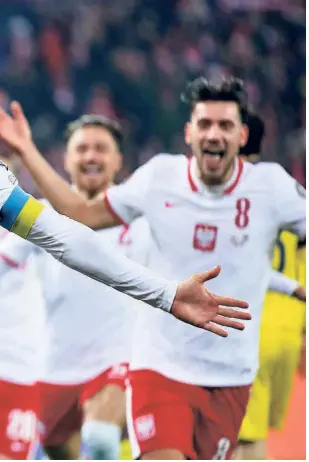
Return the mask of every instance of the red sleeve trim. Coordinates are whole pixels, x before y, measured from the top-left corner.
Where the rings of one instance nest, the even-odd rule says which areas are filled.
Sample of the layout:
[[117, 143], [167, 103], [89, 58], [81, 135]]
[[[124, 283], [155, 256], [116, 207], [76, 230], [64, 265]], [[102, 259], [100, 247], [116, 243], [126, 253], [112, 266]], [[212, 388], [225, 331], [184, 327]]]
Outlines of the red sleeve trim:
[[237, 157], [236, 162], [238, 163], [236, 164], [238, 169], [235, 180], [234, 181], [230, 186], [223, 191], [223, 194], [227, 195], [232, 193], [235, 189], [237, 186], [239, 182], [243, 171], [243, 166], [244, 168], [243, 162], [240, 157]]
[[108, 211], [118, 222], [126, 227], [130, 226], [129, 225], [126, 221], [122, 219], [114, 209], [112, 206], [108, 197], [108, 191], [106, 191], [104, 195], [104, 202], [106, 207]]

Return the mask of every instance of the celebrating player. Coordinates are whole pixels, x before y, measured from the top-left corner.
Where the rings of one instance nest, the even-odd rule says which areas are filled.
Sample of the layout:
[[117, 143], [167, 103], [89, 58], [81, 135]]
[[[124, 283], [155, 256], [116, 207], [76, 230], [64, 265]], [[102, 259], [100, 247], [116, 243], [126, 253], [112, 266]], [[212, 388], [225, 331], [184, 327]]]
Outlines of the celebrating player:
[[159, 311], [149, 310], [139, 314], [137, 332], [133, 344], [130, 384], [128, 391], [128, 415], [130, 435], [134, 456], [146, 459], [221, 459], [230, 457], [235, 445], [248, 400], [250, 387], [258, 367], [258, 343], [261, 309], [270, 274], [269, 252], [280, 228], [290, 228], [302, 238], [305, 233], [305, 200], [294, 180], [277, 164], [246, 165], [237, 157], [240, 147], [246, 144], [248, 130], [245, 124], [247, 109], [247, 95], [241, 81], [233, 79], [211, 82], [201, 77], [189, 84], [184, 98], [190, 109], [190, 118], [185, 127], [185, 139], [194, 156], [188, 160], [185, 156], [158, 155], [139, 169], [124, 184], [110, 188], [104, 200], [88, 201], [77, 194], [50, 168], [37, 151], [27, 133], [25, 120], [19, 106], [14, 106], [13, 120], [2, 114], [0, 125], [1, 136], [18, 150], [43, 193], [60, 212], [69, 215], [93, 228], [119, 225], [122, 221], [128, 223], [140, 216], [145, 216], [149, 222], [154, 243], [149, 265], [169, 277], [183, 278], [219, 261], [223, 266], [222, 277], [211, 280], [208, 287], [221, 291], [223, 287], [235, 296], [249, 300], [253, 317], [243, 333], [231, 331], [226, 339], [193, 328]]
[[[79, 432], [81, 428], [82, 448], [82, 457], [94, 460], [118, 460], [120, 442], [125, 420], [125, 402], [124, 391], [128, 365], [131, 354], [131, 339], [135, 312], [130, 299], [66, 267], [50, 257], [49, 268], [50, 280], [47, 288], [47, 313], [48, 331], [50, 335], [46, 371], [40, 384], [42, 407], [42, 420], [46, 429], [43, 441], [49, 456], [54, 459], [79, 459], [80, 449]], [[121, 146], [122, 136], [120, 127], [115, 121], [101, 116], [93, 116], [85, 115], [69, 125], [67, 133], [67, 148], [65, 156], [65, 167], [72, 180], [74, 189], [87, 198], [95, 198], [111, 185], [121, 165]], [[148, 233], [147, 223], [143, 220], [137, 220], [130, 229], [123, 226], [98, 232], [103, 245], [115, 245], [128, 256], [143, 257], [137, 254], [146, 248]]]
[[[38, 328], [39, 317], [36, 312], [41, 306], [31, 296], [27, 295], [28, 303], [16, 302], [17, 297], [25, 293], [24, 287], [29, 286], [30, 293], [35, 289], [24, 271], [29, 261], [33, 262], [39, 248], [13, 234], [4, 231], [6, 238], [0, 245], [2, 261], [0, 266], [1, 278], [6, 290], [0, 293], [12, 306], [12, 297], [17, 308], [10, 308], [10, 315], [18, 310], [29, 311], [28, 323], [22, 317], [24, 336], [18, 335], [23, 348], [11, 349], [23, 367], [20, 373], [27, 370], [26, 378], [31, 372], [36, 382], [39, 378], [42, 383], [33, 385], [33, 396], [40, 394], [40, 417], [45, 429], [43, 442], [51, 459], [78, 459], [80, 452], [79, 431], [82, 425], [82, 457], [93, 459], [118, 459], [120, 439], [125, 421], [125, 404], [124, 393], [126, 373], [131, 353], [131, 341], [134, 313], [132, 306], [128, 307], [130, 299], [65, 267], [42, 251], [39, 261], [41, 280], [46, 301], [47, 321], [47, 331]], [[120, 146], [122, 134], [119, 125], [112, 120], [98, 116], [84, 116], [68, 126], [68, 149], [65, 157], [66, 169], [73, 179], [75, 188], [82, 194], [94, 197], [110, 185], [121, 164]], [[121, 226], [101, 233], [103, 243], [119, 246], [126, 254], [144, 261], [143, 253], [148, 243], [148, 228], [144, 220], [137, 220], [130, 229]], [[44, 348], [47, 343], [44, 367], [34, 367], [33, 360]], [[17, 335], [11, 335], [6, 322], [6, 336], [15, 346]], [[25, 338], [32, 344], [36, 340], [35, 348], [25, 348]], [[10, 369], [17, 361], [12, 359], [6, 369]], [[86, 308], [91, 304], [91, 314]], [[36, 322], [35, 327], [30, 324], [31, 320]], [[2, 337], [3, 343], [8, 348], [7, 342]], [[83, 422], [81, 412], [81, 407], [84, 411]], [[32, 293], [37, 296], [38, 290]]]
[[[218, 276], [220, 270], [218, 266], [211, 270], [192, 277], [179, 283], [169, 281], [127, 259], [119, 253], [116, 248], [102, 246], [99, 236], [86, 227], [70, 220], [32, 198], [17, 186], [15, 177], [4, 164], [0, 164], [0, 197], [1, 225], [5, 228], [45, 249], [63, 263], [89, 276], [147, 303], [152, 306], [169, 312], [179, 319], [221, 336], [228, 334], [221, 326], [242, 330], [245, 325], [234, 319], [246, 320], [251, 319], [251, 314], [230, 308], [231, 307], [248, 308], [248, 303], [229, 297], [218, 296], [205, 289], [204, 283]], [[20, 125], [2, 111], [1, 116], [1, 135], [4, 139], [4, 133], [20, 136]], [[11, 454], [7, 450], [7, 425], [3, 425], [1, 429], [0, 451], [3, 458], [9, 458]], [[6, 142], [11, 141], [6, 136]], [[11, 143], [11, 147], [17, 147]]]

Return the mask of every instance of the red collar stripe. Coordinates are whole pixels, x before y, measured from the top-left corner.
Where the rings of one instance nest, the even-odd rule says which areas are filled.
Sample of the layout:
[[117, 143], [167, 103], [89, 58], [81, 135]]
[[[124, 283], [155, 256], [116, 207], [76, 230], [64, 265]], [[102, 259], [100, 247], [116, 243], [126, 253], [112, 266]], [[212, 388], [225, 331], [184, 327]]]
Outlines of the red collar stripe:
[[[237, 173], [235, 179], [232, 184], [225, 189], [224, 190], [222, 194], [227, 195], [233, 192], [238, 184], [243, 170], [243, 162], [238, 156], [236, 165]], [[187, 176], [188, 174], [188, 181], [192, 191], [194, 192], [198, 192], [198, 187], [196, 183], [193, 178], [191, 170], [192, 166], [192, 161], [193, 157], [191, 156], [188, 161]]]
[[121, 224], [125, 227], [127, 228], [129, 225], [130, 224], [126, 223], [114, 209], [111, 204], [108, 195], [108, 190], [106, 190], [104, 196], [104, 203], [107, 210], [113, 218], [114, 218]]
[[188, 180], [192, 191], [194, 192], [198, 192], [198, 188], [192, 176], [191, 170], [192, 166], [192, 161], [193, 157], [191, 156], [188, 161], [188, 166], [187, 170], [188, 174]]
[[235, 189], [239, 182], [243, 169], [243, 162], [238, 156], [237, 161], [237, 165], [238, 171], [234, 181], [230, 186], [225, 189], [224, 188], [223, 194], [227, 195], [232, 193]]

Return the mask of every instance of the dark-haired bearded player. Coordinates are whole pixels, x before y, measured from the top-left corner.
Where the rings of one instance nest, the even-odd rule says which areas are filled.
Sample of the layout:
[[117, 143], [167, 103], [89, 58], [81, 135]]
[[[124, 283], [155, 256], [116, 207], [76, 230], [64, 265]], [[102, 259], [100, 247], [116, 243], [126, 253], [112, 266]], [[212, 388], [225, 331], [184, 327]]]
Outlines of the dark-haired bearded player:
[[[244, 164], [238, 157], [239, 149], [247, 142], [247, 95], [241, 81], [232, 78], [211, 83], [202, 77], [189, 84], [185, 97], [190, 109], [190, 116], [185, 128], [185, 141], [192, 148], [193, 157], [189, 160], [184, 156], [158, 155], [136, 171], [126, 183], [110, 188], [105, 199], [91, 202], [79, 197], [42, 159], [36, 149], [26, 140], [12, 135], [11, 140], [43, 192], [57, 210], [95, 228], [117, 225], [123, 221], [128, 223], [140, 216], [146, 216], [155, 243], [150, 266], [168, 276], [182, 278], [218, 261], [222, 262], [223, 270], [221, 276], [209, 282], [210, 289], [226, 290], [235, 296], [249, 300], [252, 319], [243, 332], [230, 331], [227, 339], [196, 330], [161, 312], [142, 312], [138, 320], [138, 331], [134, 343], [130, 386], [128, 392], [128, 419], [133, 455], [145, 459], [228, 459], [237, 443], [238, 432], [248, 401], [250, 387], [258, 367], [259, 326], [263, 301], [271, 269], [270, 255], [279, 229], [290, 228], [303, 239], [305, 233], [305, 201], [293, 179], [277, 164]], [[1, 135], [9, 142], [11, 133], [0, 128]]]

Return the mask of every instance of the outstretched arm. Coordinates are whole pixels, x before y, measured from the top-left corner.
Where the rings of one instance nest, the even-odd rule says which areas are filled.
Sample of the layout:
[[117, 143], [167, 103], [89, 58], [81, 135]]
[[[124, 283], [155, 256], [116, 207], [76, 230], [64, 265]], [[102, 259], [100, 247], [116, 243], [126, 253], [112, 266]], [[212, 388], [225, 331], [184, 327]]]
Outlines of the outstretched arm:
[[207, 291], [204, 285], [205, 281], [219, 275], [220, 267], [203, 274], [194, 276], [185, 281], [179, 283], [166, 280], [155, 273], [124, 257], [117, 249], [104, 247], [95, 232], [85, 226], [59, 214], [27, 194], [16, 185], [17, 181], [2, 163], [0, 167], [0, 225], [39, 246], [47, 251], [64, 264], [92, 278], [105, 283], [126, 294], [143, 301], [149, 305], [169, 312], [179, 319], [190, 324], [203, 328], [222, 336], [228, 335], [219, 325], [232, 327], [241, 331], [245, 326], [232, 318], [250, 320], [250, 313], [219, 306], [237, 307], [244, 308], [248, 307], [247, 303], [227, 297], [218, 296]]

